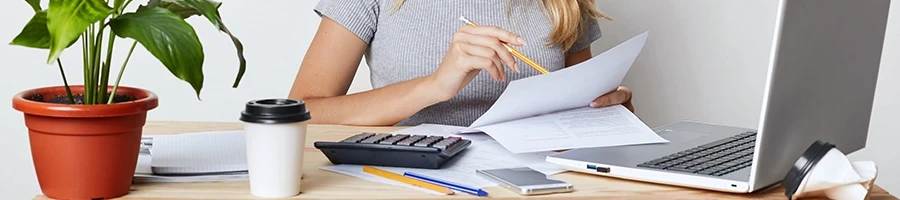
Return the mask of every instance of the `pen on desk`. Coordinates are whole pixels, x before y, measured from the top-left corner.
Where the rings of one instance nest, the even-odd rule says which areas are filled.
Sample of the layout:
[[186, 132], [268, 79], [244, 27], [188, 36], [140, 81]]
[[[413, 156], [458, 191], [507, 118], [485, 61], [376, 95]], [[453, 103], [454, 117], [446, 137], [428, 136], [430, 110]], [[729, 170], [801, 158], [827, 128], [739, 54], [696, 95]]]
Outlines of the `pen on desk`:
[[368, 166], [363, 166], [363, 171], [377, 176], [400, 182], [431, 190], [437, 192], [444, 194], [451, 195], [455, 193], [453, 191], [445, 187], [431, 183], [407, 177], [387, 171]]
[[[503, 42], [503, 46], [512, 54], [517, 57], [530, 66], [536, 70], [543, 74], [546, 74], [550, 72], [538, 64], [520, 52], [512, 48], [507, 44]], [[462, 16], [459, 19], [468, 25], [472, 26], [476, 26], [478, 25]]]
[[447, 187], [451, 189], [471, 194], [479, 196], [487, 196], [488, 193], [480, 189], [464, 186], [457, 184], [439, 180], [438, 179], [417, 174], [410, 172], [405, 172], [404, 175], [418, 179], [424, 181], [429, 182]]

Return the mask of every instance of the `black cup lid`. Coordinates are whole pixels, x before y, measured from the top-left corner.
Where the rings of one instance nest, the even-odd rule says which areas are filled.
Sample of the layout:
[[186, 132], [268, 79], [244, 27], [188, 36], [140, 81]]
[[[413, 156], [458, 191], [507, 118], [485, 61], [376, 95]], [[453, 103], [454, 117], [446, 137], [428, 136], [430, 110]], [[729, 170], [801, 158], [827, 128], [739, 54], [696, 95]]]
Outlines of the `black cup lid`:
[[250, 101], [245, 105], [245, 109], [242, 113], [240, 119], [242, 121], [250, 123], [261, 123], [270, 124], [289, 123], [306, 121], [311, 119], [310, 113], [306, 108], [304, 102], [300, 100], [286, 99], [263, 99], [259, 100]]
[[785, 195], [790, 198], [800, 189], [799, 187], [803, 180], [815, 166], [835, 145], [817, 140], [812, 144], [808, 148], [795, 163], [782, 181], [782, 185], [785, 189]]

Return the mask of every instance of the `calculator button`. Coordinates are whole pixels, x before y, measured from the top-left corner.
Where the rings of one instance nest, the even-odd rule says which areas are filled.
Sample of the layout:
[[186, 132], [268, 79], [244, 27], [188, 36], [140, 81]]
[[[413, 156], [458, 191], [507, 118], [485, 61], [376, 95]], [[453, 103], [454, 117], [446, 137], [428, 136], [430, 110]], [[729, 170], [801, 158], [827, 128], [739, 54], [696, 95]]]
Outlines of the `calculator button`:
[[428, 147], [433, 144], [439, 140], [443, 139], [443, 137], [439, 136], [430, 136], [420, 141], [413, 144], [414, 146], [427, 147]]
[[458, 141], [458, 140], [451, 138], [447, 138], [438, 142], [433, 145], [432, 146], [441, 150], [445, 150], [450, 146]]
[[442, 151], [446, 150], [449, 145], [449, 144], [444, 142], [440, 142], [433, 145], [433, 147], [440, 149]]
[[356, 135], [355, 135], [348, 138], [340, 142], [356, 143], [367, 138], [375, 135], [375, 133], [361, 133]]
[[389, 136], [391, 135], [388, 133], [380, 133], [359, 142], [360, 143], [364, 143], [369, 144], [376, 143]]
[[409, 146], [418, 141], [426, 137], [427, 136], [419, 135], [413, 135], [397, 143], [397, 145], [400, 145]]
[[379, 144], [388, 144], [392, 145], [408, 137], [409, 137], [409, 135], [403, 134], [399, 134], [386, 138], [379, 142]]

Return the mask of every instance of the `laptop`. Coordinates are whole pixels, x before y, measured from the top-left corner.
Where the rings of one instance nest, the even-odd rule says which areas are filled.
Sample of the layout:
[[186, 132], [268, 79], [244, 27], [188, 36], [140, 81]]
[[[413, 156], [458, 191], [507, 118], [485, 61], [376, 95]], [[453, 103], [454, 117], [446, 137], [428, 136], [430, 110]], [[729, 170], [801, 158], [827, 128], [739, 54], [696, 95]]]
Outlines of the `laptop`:
[[695, 121], [676, 121], [653, 129], [670, 143], [575, 149], [547, 156], [547, 161], [572, 171], [623, 179], [735, 193], [749, 193], [778, 184], [804, 151], [816, 140], [832, 143], [841, 151], [848, 154], [865, 147], [878, 71], [880, 66], [890, 0], [849, 1], [839, 0], [783, 0], [779, 2], [775, 33], [758, 127], [739, 127]]

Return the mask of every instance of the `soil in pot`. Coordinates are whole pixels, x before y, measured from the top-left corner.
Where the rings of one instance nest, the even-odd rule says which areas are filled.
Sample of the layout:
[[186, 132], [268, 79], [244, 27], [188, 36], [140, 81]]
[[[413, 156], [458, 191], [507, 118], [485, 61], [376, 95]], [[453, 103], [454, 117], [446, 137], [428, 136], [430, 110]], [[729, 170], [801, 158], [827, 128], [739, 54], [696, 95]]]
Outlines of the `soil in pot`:
[[[26, 99], [34, 101], [41, 102], [61, 104], [71, 104], [68, 99], [67, 95], [56, 95], [48, 100], [45, 99], [42, 94], [36, 93], [25, 97]], [[113, 99], [113, 103], [118, 103], [132, 101], [136, 99], [134, 96], [123, 95], [118, 93]], [[73, 94], [73, 98], [74, 104], [84, 104], [84, 96], [81, 94]], [[107, 93], [107, 97], [111, 94]]]

